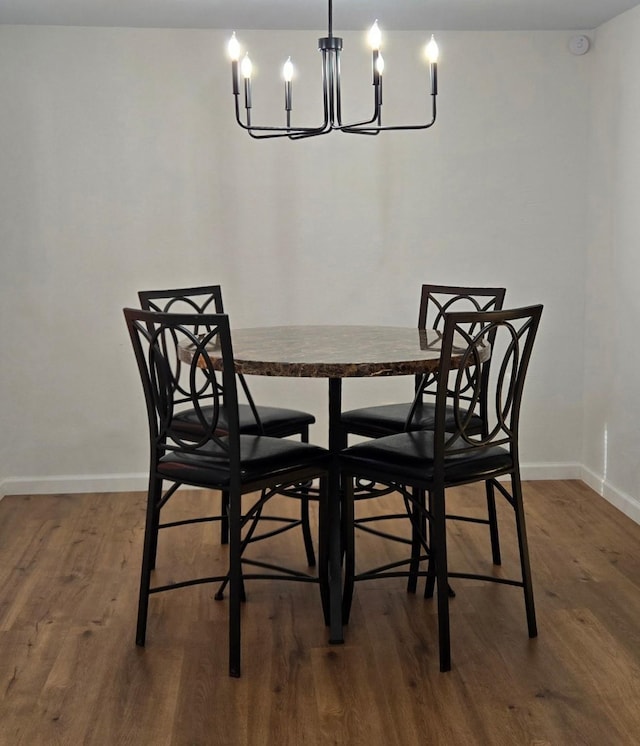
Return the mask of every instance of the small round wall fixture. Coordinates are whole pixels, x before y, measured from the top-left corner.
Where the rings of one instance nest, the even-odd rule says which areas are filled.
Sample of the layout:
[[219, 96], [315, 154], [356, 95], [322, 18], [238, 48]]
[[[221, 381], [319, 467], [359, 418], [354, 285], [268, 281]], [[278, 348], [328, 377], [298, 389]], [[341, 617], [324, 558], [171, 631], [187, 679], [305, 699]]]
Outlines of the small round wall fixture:
[[591, 42], [589, 38], [585, 35], [574, 35], [569, 41], [569, 49], [572, 54], [577, 55], [584, 55], [589, 51]]

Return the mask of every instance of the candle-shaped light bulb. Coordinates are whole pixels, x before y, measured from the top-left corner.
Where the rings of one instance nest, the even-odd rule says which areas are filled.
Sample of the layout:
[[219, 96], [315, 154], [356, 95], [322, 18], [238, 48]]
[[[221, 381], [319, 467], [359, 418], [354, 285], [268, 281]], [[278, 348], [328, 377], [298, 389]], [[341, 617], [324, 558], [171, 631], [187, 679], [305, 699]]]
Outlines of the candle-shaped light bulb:
[[236, 97], [239, 93], [238, 61], [240, 56], [240, 45], [236, 37], [236, 33], [234, 32], [229, 40], [227, 49], [231, 60], [232, 72], [232, 79], [233, 93]]
[[230, 57], [232, 61], [238, 61], [240, 56], [240, 45], [236, 37], [236, 33], [234, 31], [228, 43], [228, 52]]
[[430, 40], [426, 46], [426, 55], [428, 60], [431, 64], [435, 64], [438, 62], [439, 52], [438, 46], [433, 35], [432, 35]]
[[240, 65], [242, 75], [244, 80], [245, 107], [247, 110], [247, 117], [249, 117], [249, 111], [252, 107], [251, 94], [251, 84], [252, 64], [247, 52]]
[[437, 74], [439, 51], [438, 46], [433, 35], [425, 48], [426, 55], [429, 61], [429, 66], [431, 86], [431, 94], [435, 97], [438, 93], [438, 72]]
[[287, 60], [283, 66], [283, 77], [286, 83], [291, 83], [293, 76], [293, 71], [294, 71], [292, 62], [289, 56]]
[[252, 64], [247, 52], [242, 60], [241, 67], [241, 71], [243, 76], [245, 80], [251, 79], [252, 69]]
[[376, 18], [376, 20], [370, 29], [368, 35], [369, 44], [373, 50], [379, 50], [381, 42], [382, 35]]
[[384, 70], [384, 60], [382, 54], [379, 54], [376, 61], [376, 69], [379, 75], [382, 75]]
[[290, 113], [292, 109], [292, 87], [293, 65], [289, 56], [283, 66], [283, 76], [285, 83], [285, 109], [287, 113], [287, 126], [290, 127]]

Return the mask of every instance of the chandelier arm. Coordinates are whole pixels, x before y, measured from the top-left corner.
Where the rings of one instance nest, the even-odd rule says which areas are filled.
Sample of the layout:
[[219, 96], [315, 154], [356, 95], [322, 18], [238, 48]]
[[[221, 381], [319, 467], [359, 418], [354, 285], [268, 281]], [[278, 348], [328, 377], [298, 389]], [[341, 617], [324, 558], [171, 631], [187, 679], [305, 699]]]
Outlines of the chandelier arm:
[[357, 134], [362, 135], [377, 136], [381, 132], [380, 128], [376, 129], [376, 130], [360, 128], [335, 128], [339, 131], [344, 132], [348, 134]]
[[325, 135], [330, 133], [334, 130], [329, 127], [321, 131], [307, 133], [305, 132], [296, 133], [292, 133], [288, 135], [289, 139], [294, 140], [304, 139], [309, 137]]
[[337, 124], [335, 127], [335, 122], [332, 122], [332, 127], [334, 130], [347, 132], [351, 129], [360, 128], [378, 121], [378, 128], [381, 123], [381, 99], [379, 87], [374, 85], [374, 110], [372, 115], [369, 119], [344, 125], [342, 121], [341, 109], [340, 76], [338, 76], [338, 82], [336, 91], [338, 102], [338, 111]]
[[285, 128], [250, 126], [242, 124], [240, 126], [251, 136], [256, 139], [262, 139], [282, 137], [291, 137], [295, 135], [304, 136], [312, 136], [321, 134], [325, 131], [319, 128], [306, 130], [293, 128], [287, 129]]
[[350, 129], [355, 129], [371, 125], [379, 118], [380, 112], [376, 110], [370, 119], [352, 123], [348, 124], [343, 124], [340, 122], [333, 128], [336, 130], [343, 131], [347, 131]]
[[399, 131], [429, 129], [436, 122], [436, 95], [432, 93], [432, 120], [424, 124], [412, 125], [402, 125], [370, 126], [375, 120], [377, 115], [368, 120], [345, 125], [333, 123], [329, 124], [327, 113], [328, 101], [328, 91], [325, 89], [325, 121], [322, 126], [305, 128], [301, 127], [281, 127], [261, 126], [245, 123], [241, 120], [239, 103], [237, 94], [235, 98], [236, 120], [239, 126], [245, 130], [256, 139], [262, 139], [280, 137], [288, 137], [292, 139], [300, 139], [336, 131], [354, 134], [376, 135], [383, 131]]
[[432, 117], [430, 121], [424, 124], [410, 125], [393, 125], [364, 127], [360, 126], [368, 124], [368, 122], [345, 125], [340, 127], [335, 128], [345, 133], [369, 134], [376, 134], [383, 131], [418, 130], [431, 128], [435, 123], [436, 119], [436, 96], [432, 94]]
[[[236, 96], [235, 107], [237, 124], [254, 137], [258, 138], [269, 137], [276, 137], [280, 136], [285, 137], [295, 134], [300, 134], [306, 136], [321, 134], [327, 129], [327, 122], [320, 126], [316, 127], [290, 127], [264, 126], [251, 124], [250, 121], [246, 122], [242, 121], [240, 111], [240, 105]], [[254, 134], [256, 133], [265, 133], [263, 134]]]
[[316, 127], [266, 126], [251, 124], [249, 109], [246, 110], [247, 121], [243, 123], [240, 111], [239, 88], [236, 83], [233, 91], [235, 103], [235, 112], [237, 124], [255, 139], [271, 139], [279, 137], [287, 137], [291, 139], [298, 139], [330, 133], [333, 128], [330, 122], [329, 110], [330, 92], [327, 83], [327, 51], [322, 49], [323, 55], [323, 98], [324, 120], [322, 124]]
[[283, 137], [288, 137], [292, 139], [299, 137], [307, 137], [320, 135], [326, 133], [321, 128], [305, 130], [292, 128], [288, 130], [284, 128], [254, 127], [246, 127], [242, 127], [247, 131], [249, 135], [255, 139], [265, 139]]
[[[248, 126], [238, 120], [241, 127], [248, 131], [251, 136], [257, 139], [280, 137], [288, 137], [293, 140], [329, 133], [336, 130], [351, 134], [376, 135], [383, 131], [399, 131], [427, 129], [433, 126], [436, 120], [436, 96], [432, 95], [432, 119], [428, 123], [413, 125], [402, 125], [368, 126], [376, 119], [344, 125], [333, 124], [315, 128], [288, 128]], [[265, 134], [255, 134], [261, 131]]]
[[259, 134], [252, 128], [245, 128], [249, 135], [254, 139], [273, 139], [283, 137], [287, 137], [289, 133], [283, 132], [271, 132], [273, 133], [265, 132]]

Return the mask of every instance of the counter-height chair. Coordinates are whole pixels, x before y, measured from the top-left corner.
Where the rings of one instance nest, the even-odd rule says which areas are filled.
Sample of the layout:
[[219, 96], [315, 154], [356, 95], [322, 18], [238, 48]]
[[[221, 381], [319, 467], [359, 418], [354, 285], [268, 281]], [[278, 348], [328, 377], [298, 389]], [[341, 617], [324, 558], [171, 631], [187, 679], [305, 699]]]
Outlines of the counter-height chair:
[[[391, 487], [402, 495], [408, 518], [419, 538], [422, 554], [421, 559], [427, 562], [425, 596], [432, 597], [436, 581], [441, 671], [450, 670], [449, 595], [449, 578], [472, 578], [523, 587], [529, 637], [535, 637], [537, 632], [519, 465], [519, 430], [520, 408], [525, 378], [542, 311], [541, 305], [512, 310], [445, 313], [442, 343], [442, 358], [436, 392], [433, 429], [411, 430], [358, 443], [342, 451], [340, 456], [344, 493], [343, 522], [345, 582], [343, 602], [343, 622], [348, 623], [355, 581], [414, 573], [413, 557], [383, 566], [355, 572], [356, 545], [354, 527], [354, 480], [372, 485], [369, 495], [372, 499]], [[507, 578], [503, 569], [487, 574], [449, 568], [446, 526], [446, 492], [449, 487], [488, 481], [514, 510], [520, 567], [518, 579]], [[415, 498], [423, 492], [429, 496], [426, 504]], [[474, 426], [476, 416], [482, 420], [481, 431]], [[428, 536], [423, 527], [422, 515], [429, 523]]]
[[[402, 432], [406, 430], [433, 430], [435, 423], [435, 399], [438, 380], [438, 372], [415, 377], [413, 397], [410, 401], [369, 406], [342, 412], [341, 423], [346, 439], [350, 435], [375, 438]], [[493, 311], [502, 309], [506, 288], [453, 286], [430, 284], [423, 284], [421, 294], [417, 329], [429, 328], [443, 331], [445, 314], [452, 311]], [[494, 491], [489, 481], [486, 487], [487, 517], [451, 513], [447, 517], [452, 520], [469, 521], [488, 525], [489, 529], [493, 562], [499, 565], [501, 561]], [[397, 519], [399, 514], [391, 512], [356, 520], [356, 527], [387, 539], [416, 545], [417, 537], [410, 539], [375, 527]], [[482, 426], [481, 416], [475, 413], [468, 424], [468, 431], [480, 431]], [[415, 592], [415, 574], [411, 574], [408, 585], [409, 592]], [[453, 410], [451, 405], [447, 405], [447, 423], [453, 422]], [[466, 400], [467, 394], [460, 391], [460, 401]], [[476, 328], [468, 328], [468, 332], [473, 333]]]
[[[329, 522], [326, 472], [329, 455], [326, 449], [300, 441], [241, 432], [236, 380], [228, 317], [222, 313], [170, 314], [134, 309], [123, 309], [143, 386], [148, 418], [150, 453], [149, 481], [137, 624], [136, 643], [142, 647], [145, 643], [150, 594], [196, 584], [229, 580], [229, 672], [231, 676], [240, 676], [240, 608], [246, 581], [276, 577], [284, 579], [319, 583], [325, 622], [329, 622], [328, 527]], [[210, 520], [220, 520], [220, 516], [197, 516], [192, 519], [161, 524], [159, 514], [180, 484], [225, 492], [228, 496], [229, 552], [229, 575], [202, 577], [151, 586], [159, 530]], [[243, 530], [251, 526], [254, 517], [268, 501], [284, 492], [288, 497], [313, 498], [319, 500], [319, 569], [317, 577], [292, 569], [246, 558], [244, 552]], [[187, 435], [177, 424], [175, 413], [185, 402], [191, 405], [199, 431]], [[215, 371], [206, 350], [212, 347], [221, 352], [223, 372]], [[340, 572], [333, 571], [334, 584], [340, 582]], [[176, 576], [178, 569], [171, 566], [171, 578]], [[171, 485], [163, 496], [163, 484]]]
[[[238, 377], [246, 402], [238, 405], [240, 431], [244, 434], [262, 434], [273, 437], [299, 436], [303, 442], [309, 442], [309, 426], [315, 422], [315, 417], [311, 413], [293, 409], [261, 405], [256, 405], [244, 376], [239, 373]], [[138, 291], [139, 302], [143, 309], [157, 312], [210, 313], [224, 313], [221, 285], [210, 285], [197, 287], [160, 290]], [[301, 497], [300, 506], [300, 519], [279, 516], [268, 516], [268, 522], [279, 523], [282, 530], [301, 526], [308, 565], [315, 566], [315, 555], [309, 521], [309, 501]], [[185, 438], [198, 438], [201, 434], [201, 424], [196, 411], [185, 402], [176, 401], [173, 426]], [[227, 506], [229, 497], [223, 492], [221, 507], [221, 540], [224, 545], [228, 539]], [[224, 427], [226, 415], [222, 398], [223, 409], [219, 414], [219, 427]], [[200, 404], [205, 415], [211, 412], [212, 406], [204, 404], [201, 397]], [[271, 533], [253, 534], [252, 540], [258, 540], [263, 536]]]

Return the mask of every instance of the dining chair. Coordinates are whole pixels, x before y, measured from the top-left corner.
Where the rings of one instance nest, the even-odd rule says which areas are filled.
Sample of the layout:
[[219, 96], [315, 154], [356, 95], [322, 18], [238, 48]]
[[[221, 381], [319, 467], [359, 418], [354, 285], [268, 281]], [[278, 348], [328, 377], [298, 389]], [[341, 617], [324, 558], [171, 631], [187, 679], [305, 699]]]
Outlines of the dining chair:
[[[444, 314], [441, 363], [436, 392], [433, 429], [411, 430], [358, 443], [342, 451], [340, 457], [344, 492], [343, 521], [345, 580], [343, 603], [343, 623], [348, 623], [355, 581], [415, 573], [413, 557], [355, 573], [354, 479], [359, 486], [361, 500], [367, 497], [361, 485], [370, 484], [369, 497], [373, 498], [391, 488], [402, 495], [407, 516], [419, 538], [422, 554], [419, 559], [427, 563], [425, 597], [431, 597], [437, 584], [440, 669], [447, 672], [451, 665], [449, 621], [449, 578], [471, 578], [523, 587], [529, 637], [535, 637], [537, 632], [519, 464], [519, 425], [521, 400], [528, 366], [543, 307], [538, 305], [514, 310], [450, 312]], [[464, 570], [450, 570], [448, 566], [446, 521], [446, 491], [452, 487], [488, 481], [514, 510], [521, 577], [512, 580], [499, 569], [490, 575]], [[415, 497], [424, 493], [429, 496], [426, 505]], [[474, 426], [476, 415], [482, 419], [481, 431]], [[429, 534], [424, 530], [421, 515], [429, 522]]]
[[[273, 437], [299, 436], [303, 442], [309, 442], [309, 426], [315, 422], [314, 414], [293, 409], [261, 405], [256, 405], [244, 376], [239, 373], [237, 377], [247, 403], [238, 403], [240, 433], [256, 435], [261, 434]], [[158, 312], [224, 313], [221, 285], [208, 285], [196, 287], [160, 290], [146, 290], [137, 292], [142, 309]], [[300, 500], [300, 519], [280, 516], [261, 517], [271, 523], [279, 523], [283, 530], [301, 526], [308, 566], [315, 566], [315, 555], [309, 520], [309, 501], [302, 496]], [[185, 438], [198, 438], [201, 434], [200, 420], [194, 408], [185, 406], [185, 402], [176, 402], [180, 407], [174, 414], [173, 426]], [[228, 540], [228, 526], [227, 517], [228, 495], [223, 491], [221, 503], [221, 543], [226, 544]], [[219, 414], [219, 426], [224, 427], [226, 415], [224, 407]], [[205, 415], [211, 414], [212, 405], [202, 405], [202, 398], [200, 404]], [[256, 541], [266, 534], [253, 533], [250, 541]]]
[[[221, 520], [220, 516], [197, 516], [186, 520], [161, 523], [161, 512], [180, 485], [223, 491], [228, 494], [229, 562], [229, 675], [240, 676], [241, 603], [246, 581], [276, 577], [287, 580], [318, 583], [326, 624], [329, 619], [328, 528], [327, 466], [329, 455], [326, 449], [304, 442], [241, 432], [231, 335], [227, 316], [223, 314], [197, 313], [163, 313], [127, 308], [124, 313], [144, 391], [149, 427], [150, 462], [144, 542], [139, 598], [136, 643], [142, 647], [145, 643], [150, 594], [197, 584], [225, 581], [228, 575], [201, 577], [152, 586], [152, 573], [155, 563], [159, 529], [167, 529], [191, 523]], [[317, 499], [319, 504], [319, 568], [317, 577], [289, 568], [244, 557], [243, 529], [251, 528], [253, 518], [274, 496], [284, 494], [290, 497]], [[185, 400], [192, 406], [199, 433], [186, 432], [176, 424], [175, 410]], [[223, 372], [215, 371], [206, 350], [213, 346], [221, 351]], [[340, 573], [333, 571], [334, 582], [340, 582]], [[255, 568], [254, 572], [245, 572], [244, 567]]]
[[[438, 381], [438, 372], [415, 376], [412, 401], [368, 406], [343, 412], [341, 416], [341, 423], [346, 439], [350, 435], [372, 438], [377, 438], [409, 430], [433, 430], [435, 423], [435, 400]], [[477, 287], [422, 284], [418, 321], [418, 329], [432, 328], [442, 332], [446, 313], [453, 311], [493, 311], [502, 309], [506, 290], [498, 287]], [[486, 517], [468, 514], [452, 513], [446, 517], [451, 520], [466, 521], [488, 525], [493, 563], [499, 565], [501, 560], [494, 489], [490, 480], [486, 485], [486, 496], [487, 510]], [[376, 528], [376, 524], [388, 525], [399, 517], [394, 511], [355, 520], [357, 528], [393, 541], [417, 546], [418, 538], [415, 534], [410, 538]], [[480, 431], [482, 427], [481, 415], [474, 413], [468, 425], [468, 432]], [[408, 590], [415, 593], [416, 574], [409, 575]], [[453, 422], [453, 410], [450, 404], [445, 409], [448, 424]], [[460, 392], [460, 401], [467, 397], [466, 392]], [[475, 328], [469, 328], [468, 332], [473, 333]]]

